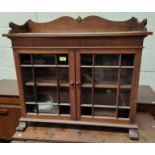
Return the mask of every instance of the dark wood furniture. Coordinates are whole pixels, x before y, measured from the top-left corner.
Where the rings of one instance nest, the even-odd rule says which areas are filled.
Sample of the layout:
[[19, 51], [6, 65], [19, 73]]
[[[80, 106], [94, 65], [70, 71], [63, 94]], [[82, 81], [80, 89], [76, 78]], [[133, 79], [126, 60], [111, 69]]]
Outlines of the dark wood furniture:
[[20, 96], [22, 103], [22, 118], [20, 119], [22, 128], [24, 127], [25, 122], [43, 122], [65, 124], [96, 126], [118, 127], [130, 129], [129, 132], [130, 138], [138, 138], [136, 119], [136, 114], [138, 87], [142, 48], [144, 38], [152, 33], [147, 31], [146, 27], [147, 21], [138, 22], [136, 18], [129, 19], [131, 20], [119, 22], [111, 21], [95, 16], [89, 16], [82, 20], [80, 17], [75, 20], [70, 17], [63, 17], [48, 23], [36, 23], [30, 20], [23, 25], [20, 26], [10, 22], [10, 33], [3, 35], [11, 39], [13, 48], [16, 66], [18, 82], [20, 91]]
[[146, 85], [141, 85], [143, 86], [139, 86], [138, 97], [138, 102], [137, 111], [140, 112], [146, 112], [151, 114], [155, 119], [155, 93], [150, 86]]
[[21, 117], [21, 113], [20, 102], [18, 89], [17, 82], [16, 80], [1, 80], [0, 83], [0, 139], [3, 140], [11, 140], [12, 137], [15, 132], [19, 122], [19, 118]]

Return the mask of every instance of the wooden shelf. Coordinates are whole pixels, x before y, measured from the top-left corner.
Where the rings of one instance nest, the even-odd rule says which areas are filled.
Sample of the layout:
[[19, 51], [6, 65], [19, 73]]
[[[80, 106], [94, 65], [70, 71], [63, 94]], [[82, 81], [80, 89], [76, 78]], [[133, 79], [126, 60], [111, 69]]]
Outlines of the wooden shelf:
[[94, 118], [100, 119], [104, 119], [102, 118], [107, 119], [116, 119], [116, 117], [114, 116], [94, 116]]
[[59, 103], [61, 104], [56, 103], [52, 103], [50, 104], [46, 102], [25, 102], [26, 105], [37, 105], [35, 104], [39, 105], [37, 104], [42, 105], [55, 105], [66, 106], [70, 106], [70, 103]]
[[22, 64], [19, 66], [24, 67], [56, 67], [56, 65], [43, 65], [39, 64], [41, 65], [36, 65], [26, 64]]
[[120, 85], [120, 88], [123, 89], [131, 89], [132, 85]]
[[114, 105], [94, 105], [94, 108], [111, 108], [116, 109], [118, 107]]
[[[117, 106], [113, 105], [94, 105], [94, 108], [107, 108], [108, 110], [108, 108], [112, 109], [116, 109], [117, 107]], [[119, 109], [130, 109], [130, 107], [128, 106], [118, 106], [118, 108]]]
[[[116, 84], [96, 84], [95, 83], [94, 88], [116, 88], [119, 86]], [[81, 87], [86, 88], [92, 88], [93, 86], [94, 85], [87, 83], [85, 83], [81, 85]], [[120, 85], [120, 88], [125, 89], [131, 89], [131, 85]]]
[[119, 68], [126, 69], [134, 69], [134, 66], [122, 66]]
[[[42, 115], [51, 116], [64, 116], [67, 117], [72, 115], [69, 114], [57, 114], [47, 113], [39, 112], [38, 115]], [[29, 114], [28, 112], [27, 114]]]
[[61, 104], [57, 103], [52, 103], [42, 102], [38, 102], [35, 104], [40, 105], [48, 105], [61, 106], [70, 106], [70, 104], [68, 103], [59, 103]]
[[[81, 104], [81, 107], [87, 107], [100, 108], [107, 108], [108, 110], [108, 108], [112, 109], [116, 109], [117, 107], [116, 105], [99, 105], [85, 104]], [[118, 110], [119, 109], [130, 109], [130, 107], [128, 106], [118, 106]]]
[[131, 109], [131, 107], [127, 106], [118, 106], [119, 109]]
[[31, 101], [33, 102], [25, 102], [26, 105], [35, 105], [37, 103], [35, 102]]
[[135, 67], [133, 66], [111, 66], [113, 65], [109, 66], [102, 66], [98, 65], [94, 66], [90, 65], [82, 65], [79, 67], [84, 68], [99, 68], [103, 69], [101, 68], [105, 69], [103, 68], [115, 69], [116, 67], [116, 69], [120, 68], [127, 69], [132, 69]]
[[[54, 80], [46, 80], [44, 81], [36, 81], [36, 86], [45, 86], [56, 87], [58, 86], [55, 80], [55, 83]], [[116, 88], [119, 86], [116, 84], [110, 84], [104, 83], [106, 84], [102, 83], [99, 83], [101, 84], [96, 84], [95, 83], [94, 88]], [[81, 87], [86, 88], [91, 88], [94, 86], [90, 83], [83, 83], [81, 86]], [[132, 85], [120, 85], [120, 88], [123, 89], [131, 89]], [[69, 87], [69, 83], [65, 83], [65, 82], [63, 83], [59, 83], [59, 86], [62, 87]], [[34, 86], [34, 82], [30, 81], [28, 82], [26, 82], [25, 85], [28, 86]]]
[[81, 104], [81, 107], [92, 107], [92, 104]]
[[68, 65], [55, 65], [41, 64], [33, 64], [35, 65], [27, 64], [22, 64], [19, 66], [24, 67], [65, 67], [63, 68], [68, 67], [70, 66]]
[[31, 115], [41, 115], [54, 116], [67, 116], [67, 117], [71, 115], [69, 114], [60, 114], [48, 113], [44, 112], [46, 113], [42, 112], [37, 113], [39, 114], [31, 112], [27, 112], [26, 114]]
[[43, 102], [40, 101], [35, 103], [38, 105], [47, 105], [58, 106], [60, 104], [56, 103], [52, 103], [49, 101], [45, 102], [47, 101], [41, 101]]
[[108, 116], [110, 117], [106, 116], [98, 116], [86, 115], [81, 115], [82, 118], [93, 118], [104, 119], [102, 118], [107, 119], [115, 119], [115, 117], [111, 116], [112, 117]]
[[[88, 107], [101, 108], [117, 108], [117, 106], [111, 105], [99, 105], [85, 104], [81, 104], [81, 107]], [[25, 104], [30, 105], [43, 104], [47, 105], [46, 104], [48, 103], [44, 102], [46, 103], [40, 102], [35, 103], [37, 102], [25, 102]], [[68, 106], [70, 106], [70, 104], [68, 103], [62, 103], [58, 104], [52, 103], [52, 105]], [[132, 109], [128, 106], [118, 106], [118, 109]]]
[[60, 114], [60, 116], [63, 116], [68, 117], [72, 115], [68, 114]]
[[[47, 81], [43, 82], [36, 82], [36, 86], [42, 86], [49, 87], [47, 86], [53, 87], [57, 87], [58, 86], [56, 82], [54, 83], [53, 81], [49, 82], [51, 81]], [[62, 87], [69, 87], [69, 83], [60, 83], [59, 86]], [[25, 85], [28, 86], [34, 86], [34, 82], [26, 82]]]
[[66, 68], [70, 66], [68, 65], [57, 65], [57, 67], [62, 68]]
[[105, 84], [107, 83], [103, 84], [102, 83], [100, 84], [96, 84], [95, 83], [94, 88], [117, 88], [118, 87], [117, 84]]
[[[36, 82], [36, 86], [47, 86], [56, 87], [57, 85], [57, 83], [43, 82]], [[34, 86], [35, 85], [34, 82], [33, 82], [29, 81], [31, 82], [26, 82], [25, 85], [28, 86]]]
[[61, 103], [58, 105], [63, 106], [70, 106], [70, 103]]
[[25, 113], [28, 115], [39, 115], [37, 113], [29, 112]]
[[93, 116], [91, 115], [81, 115], [81, 117], [86, 118], [93, 118]]
[[117, 108], [117, 106], [111, 105], [99, 105], [85, 104], [81, 104], [81, 107], [88, 107], [101, 108]]
[[51, 116], [59, 116], [59, 114], [49, 113], [47, 113], [39, 112], [38, 115], [42, 115]]
[[[95, 83], [94, 88], [117, 88], [117, 84], [96, 84]], [[81, 87], [86, 88], [92, 88], [93, 86], [94, 85], [87, 83], [85, 83], [81, 85]]]

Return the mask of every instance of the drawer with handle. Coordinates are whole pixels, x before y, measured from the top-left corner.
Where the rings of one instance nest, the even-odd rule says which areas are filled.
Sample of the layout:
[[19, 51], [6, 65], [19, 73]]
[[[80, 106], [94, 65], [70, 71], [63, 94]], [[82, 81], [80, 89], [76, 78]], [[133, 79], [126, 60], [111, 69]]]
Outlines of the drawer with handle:
[[15, 132], [16, 128], [18, 124], [18, 121], [21, 115], [20, 108], [20, 106], [14, 106], [4, 105], [0, 105], [0, 139], [9, 139], [7, 140], [11, 139], [11, 138]]

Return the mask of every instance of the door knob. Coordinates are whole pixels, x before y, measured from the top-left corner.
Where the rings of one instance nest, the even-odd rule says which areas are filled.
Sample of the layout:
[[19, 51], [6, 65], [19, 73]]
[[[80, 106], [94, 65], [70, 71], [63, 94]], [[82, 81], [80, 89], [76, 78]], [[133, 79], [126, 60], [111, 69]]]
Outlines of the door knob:
[[70, 84], [72, 86], [74, 86], [74, 82], [71, 81]]
[[80, 86], [80, 82], [78, 81], [76, 81], [76, 86]]

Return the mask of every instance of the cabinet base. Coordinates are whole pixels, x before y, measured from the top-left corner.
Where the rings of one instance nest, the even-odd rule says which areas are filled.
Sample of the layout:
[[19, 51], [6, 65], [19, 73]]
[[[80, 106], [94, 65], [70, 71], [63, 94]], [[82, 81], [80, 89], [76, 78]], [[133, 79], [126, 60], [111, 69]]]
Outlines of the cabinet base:
[[98, 122], [95, 122], [83, 120], [81, 121], [67, 120], [63, 120], [51, 119], [37, 118], [39, 119], [33, 118], [28, 118], [22, 117], [21, 119], [20, 117], [20, 122], [28, 122], [26, 123], [31, 122], [46, 123], [61, 124], [79, 125], [86, 126], [91, 126], [106, 127], [122, 128], [127, 129], [136, 129], [138, 128], [137, 124], [130, 124], [130, 122], [128, 121], [120, 122], [122, 123], [115, 121], [111, 122], [110, 120], [108, 121], [109, 120], [104, 120], [101, 122], [102, 121]]
[[107, 127], [114, 128], [120, 128], [129, 129], [129, 138], [132, 140], [139, 140], [138, 126], [135, 124], [129, 124], [131, 123], [125, 124], [113, 123], [101, 122], [103, 123], [99, 122], [98, 123], [96, 122], [91, 122], [77, 121], [61, 120], [63, 121], [57, 120], [53, 120], [41, 119], [25, 118], [21, 118], [20, 121], [19, 125], [16, 130], [19, 131], [24, 131], [26, 128], [29, 122], [30, 124], [31, 122], [38, 123], [46, 123], [61, 124], [76, 125], [93, 126]]

